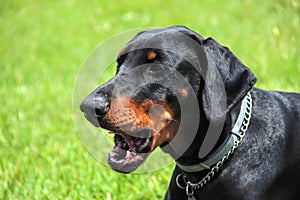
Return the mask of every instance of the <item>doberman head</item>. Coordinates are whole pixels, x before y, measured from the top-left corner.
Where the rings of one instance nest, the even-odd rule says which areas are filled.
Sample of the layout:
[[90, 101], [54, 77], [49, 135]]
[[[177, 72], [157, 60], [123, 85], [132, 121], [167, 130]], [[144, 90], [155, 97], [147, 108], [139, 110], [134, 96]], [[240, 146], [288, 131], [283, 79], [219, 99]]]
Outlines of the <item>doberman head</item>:
[[[209, 121], [218, 121], [242, 99], [255, 83], [255, 77], [227, 48], [220, 45], [211, 38], [206, 39], [185, 27], [178, 26], [164, 29], [158, 29], [142, 32], [133, 38], [120, 52], [117, 59], [118, 64], [116, 74], [112, 79], [95, 90], [84, 99], [80, 106], [85, 116], [94, 126], [107, 129], [109, 133], [114, 134], [115, 148], [109, 152], [108, 163], [114, 170], [126, 173], [130, 173], [139, 167], [153, 150], [159, 146], [163, 147], [171, 143], [177, 134], [183, 120], [184, 112], [187, 124], [181, 132], [190, 132], [190, 126], [196, 126], [195, 133], [195, 138], [191, 138], [189, 145], [182, 154], [188, 154], [198, 150], [205, 135], [205, 130]], [[208, 88], [212, 85], [221, 85], [213, 89], [209, 93]], [[171, 147], [177, 153], [176, 146], [181, 146], [177, 143]], [[187, 136], [182, 136], [180, 140], [186, 140]], [[216, 69], [212, 69], [211, 65], [215, 65]], [[219, 74], [220, 82], [215, 74]], [[197, 102], [195, 106], [189, 102]], [[227, 63], [222, 62], [218, 60], [226, 60]]]

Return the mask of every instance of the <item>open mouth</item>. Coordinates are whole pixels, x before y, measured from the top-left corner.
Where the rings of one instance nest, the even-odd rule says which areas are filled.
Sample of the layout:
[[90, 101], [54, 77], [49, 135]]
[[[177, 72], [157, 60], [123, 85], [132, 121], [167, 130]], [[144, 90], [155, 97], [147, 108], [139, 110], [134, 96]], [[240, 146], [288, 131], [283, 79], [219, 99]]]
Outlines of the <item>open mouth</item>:
[[142, 138], [138, 137], [135, 137], [125, 133], [115, 133], [111, 131], [108, 132], [111, 134], [115, 134], [114, 139], [115, 145], [114, 149], [111, 150], [108, 155], [108, 159], [107, 161], [110, 166], [110, 167], [119, 172], [125, 173], [129, 173], [132, 172], [138, 168], [144, 162], [151, 152], [151, 148], [153, 139], [153, 136], [149, 137]]

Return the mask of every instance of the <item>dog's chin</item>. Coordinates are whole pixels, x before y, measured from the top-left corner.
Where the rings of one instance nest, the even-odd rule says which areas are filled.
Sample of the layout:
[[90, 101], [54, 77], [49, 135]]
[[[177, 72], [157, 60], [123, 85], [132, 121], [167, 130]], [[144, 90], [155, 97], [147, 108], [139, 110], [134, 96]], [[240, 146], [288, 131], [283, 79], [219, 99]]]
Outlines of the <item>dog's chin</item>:
[[116, 133], [114, 139], [115, 143], [115, 147], [109, 152], [107, 161], [110, 167], [116, 171], [117, 171], [121, 173], [130, 173], [134, 171], [141, 165], [142, 165], [149, 155], [150, 155], [153, 138], [153, 137], [144, 138], [140, 138], [122, 134], [122, 137], [121, 134]]

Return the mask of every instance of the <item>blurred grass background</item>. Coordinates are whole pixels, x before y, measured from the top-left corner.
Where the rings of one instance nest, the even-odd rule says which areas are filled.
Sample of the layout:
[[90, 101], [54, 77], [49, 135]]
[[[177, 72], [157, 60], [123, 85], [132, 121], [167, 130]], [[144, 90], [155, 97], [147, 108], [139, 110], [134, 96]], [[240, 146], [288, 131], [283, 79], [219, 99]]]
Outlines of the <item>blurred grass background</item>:
[[118, 174], [94, 160], [82, 145], [77, 135], [72, 112], [72, 93], [74, 81], [81, 64], [96, 45], [115, 34], [134, 28], [163, 27], [174, 25], [185, 25], [196, 31], [205, 37], [211, 36], [224, 45], [228, 46], [259, 78], [256, 86], [266, 89], [300, 92], [299, 80], [300, 70], [299, 60], [300, 46], [300, 6], [297, 0], [236, 1], [206, 0], [197, 2], [192, 0], [180, 1], [161, 1], [157, 0], [133, 1], [78, 1], [74, 0], [58, 1], [48, 1], [0, 0], [0, 6], [0, 173], [0, 199], [162, 199], [168, 184], [173, 166], [151, 173], [127, 175]]

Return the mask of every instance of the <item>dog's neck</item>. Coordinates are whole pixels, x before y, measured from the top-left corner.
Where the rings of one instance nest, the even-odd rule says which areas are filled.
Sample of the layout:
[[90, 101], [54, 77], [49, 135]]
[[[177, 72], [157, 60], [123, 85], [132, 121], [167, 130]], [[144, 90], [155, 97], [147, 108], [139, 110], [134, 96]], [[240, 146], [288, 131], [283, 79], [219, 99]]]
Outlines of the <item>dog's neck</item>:
[[205, 121], [201, 115], [202, 119], [199, 127], [201, 127], [196, 136], [192, 144], [185, 153], [176, 160], [177, 164], [183, 171], [188, 172], [199, 172], [204, 171], [205, 173], [209, 169], [215, 164], [232, 148], [234, 141], [238, 135], [244, 119], [245, 118], [247, 101], [245, 96], [243, 101], [238, 104], [234, 109], [227, 113], [221, 135], [218, 140], [216, 144], [212, 150], [208, 155], [203, 158], [199, 158], [199, 153], [201, 145], [204, 139], [204, 137], [208, 127], [207, 128], [208, 121]]

